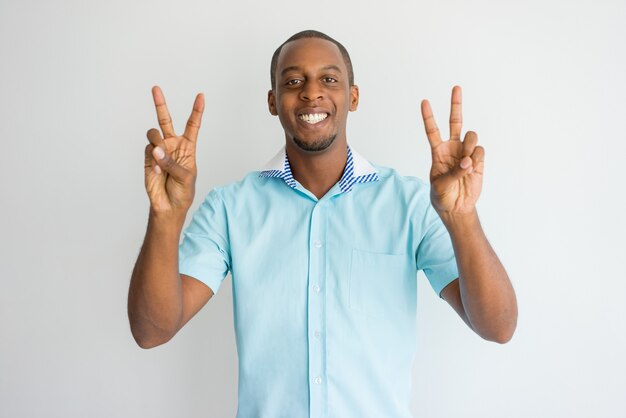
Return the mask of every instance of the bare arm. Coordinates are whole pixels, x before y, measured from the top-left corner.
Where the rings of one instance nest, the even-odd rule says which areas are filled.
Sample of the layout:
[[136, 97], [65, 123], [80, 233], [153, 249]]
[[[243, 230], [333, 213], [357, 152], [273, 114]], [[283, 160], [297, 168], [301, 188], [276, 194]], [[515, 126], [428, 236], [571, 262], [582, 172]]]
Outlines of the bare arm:
[[183, 222], [170, 222], [150, 216], [145, 239], [132, 274], [128, 298], [128, 313], [131, 331], [138, 345], [144, 348], [151, 348], [169, 341], [208, 301], [214, 295], [210, 288], [194, 278], [184, 275], [179, 275], [178, 266], [178, 244]]
[[150, 201], [150, 212], [145, 239], [131, 277], [128, 298], [128, 314], [131, 331], [138, 345], [144, 348], [149, 348], [168, 342], [185, 324], [213, 295], [211, 289], [191, 277], [178, 274], [178, 245], [187, 212], [193, 201], [196, 175], [195, 156], [195, 143], [204, 106], [203, 96], [198, 94], [184, 134], [180, 136], [175, 135], [162, 92], [158, 87], [153, 87], [153, 96], [163, 137], [157, 129], [151, 129], [147, 134], [150, 144], [146, 147], [145, 164], [145, 176], [146, 188]]
[[422, 114], [427, 135], [431, 148], [433, 162], [430, 173], [431, 189], [431, 202], [450, 234], [459, 271], [459, 278], [442, 290], [441, 295], [473, 330], [485, 339], [502, 343], [510, 340], [516, 327], [517, 319], [517, 305], [515, 293], [506, 271], [489, 243], [480, 224], [476, 208], [476, 202], [481, 192], [484, 167], [484, 148], [477, 145], [478, 139], [476, 132], [469, 131], [461, 142], [462, 115], [461, 90], [457, 85], [452, 90], [450, 120], [450, 139], [443, 142], [428, 101], [422, 101]]
[[515, 293], [506, 271], [486, 238], [479, 221], [478, 216], [475, 212], [467, 218], [452, 220], [448, 219], [444, 220], [452, 239], [460, 277], [443, 290], [441, 296], [447, 301], [472, 329], [484, 339], [501, 343], [506, 343], [511, 339], [516, 327], [517, 319], [517, 305]]

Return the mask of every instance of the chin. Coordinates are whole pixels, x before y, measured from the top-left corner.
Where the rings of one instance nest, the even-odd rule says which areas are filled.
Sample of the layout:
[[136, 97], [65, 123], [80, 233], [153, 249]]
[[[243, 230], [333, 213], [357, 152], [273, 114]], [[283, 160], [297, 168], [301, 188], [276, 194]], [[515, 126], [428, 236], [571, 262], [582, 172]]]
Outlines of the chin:
[[297, 147], [304, 151], [311, 152], [317, 152], [322, 151], [330, 147], [335, 140], [337, 135], [333, 135], [330, 137], [317, 139], [309, 142], [293, 137], [293, 141]]

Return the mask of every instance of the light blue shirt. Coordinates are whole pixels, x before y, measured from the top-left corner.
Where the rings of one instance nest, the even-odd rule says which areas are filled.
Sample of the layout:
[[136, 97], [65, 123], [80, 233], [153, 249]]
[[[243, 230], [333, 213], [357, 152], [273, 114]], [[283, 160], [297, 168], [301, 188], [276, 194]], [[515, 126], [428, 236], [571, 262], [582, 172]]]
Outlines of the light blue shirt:
[[231, 271], [235, 332], [239, 363], [237, 418], [410, 418], [411, 366], [416, 352], [416, 326], [417, 270], [423, 270], [436, 294], [459, 275], [449, 234], [430, 203], [429, 184], [417, 178], [401, 176], [395, 170], [372, 164], [349, 147], [343, 177], [319, 200], [292, 177], [284, 146], [263, 170], [250, 173], [241, 181], [213, 189], [195, 213], [179, 248], [179, 273], [196, 278], [210, 287], [216, 295], [227, 273]]

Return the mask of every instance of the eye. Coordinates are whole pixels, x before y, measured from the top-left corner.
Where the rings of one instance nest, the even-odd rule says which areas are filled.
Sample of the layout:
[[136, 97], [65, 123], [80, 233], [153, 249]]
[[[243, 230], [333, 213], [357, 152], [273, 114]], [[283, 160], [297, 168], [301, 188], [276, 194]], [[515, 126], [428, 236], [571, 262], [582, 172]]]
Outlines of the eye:
[[286, 82], [285, 85], [290, 86], [294, 86], [299, 84], [303, 81], [299, 79], [291, 79]]
[[328, 76], [324, 77], [323, 76], [323, 81], [327, 83], [335, 83], [339, 81], [336, 78]]

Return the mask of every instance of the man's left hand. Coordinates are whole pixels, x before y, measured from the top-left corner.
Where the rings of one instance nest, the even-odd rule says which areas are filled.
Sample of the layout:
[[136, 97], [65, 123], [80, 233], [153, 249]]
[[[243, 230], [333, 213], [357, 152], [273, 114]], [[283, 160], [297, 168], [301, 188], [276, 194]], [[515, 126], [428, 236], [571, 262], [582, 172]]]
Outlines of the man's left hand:
[[431, 191], [431, 203], [440, 216], [447, 216], [468, 215], [474, 213], [476, 203], [481, 192], [484, 166], [484, 148], [477, 145], [478, 138], [476, 133], [470, 130], [466, 133], [463, 141], [460, 140], [462, 125], [462, 109], [461, 90], [460, 86], [455, 86], [452, 91], [450, 119], [450, 140], [442, 141], [439, 130], [436, 124], [429, 102], [424, 99], [421, 104], [421, 110], [428, 139], [431, 147], [432, 157], [432, 165], [430, 173]]

